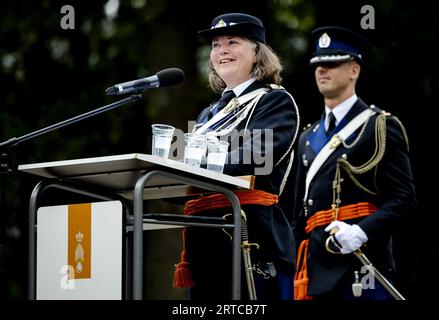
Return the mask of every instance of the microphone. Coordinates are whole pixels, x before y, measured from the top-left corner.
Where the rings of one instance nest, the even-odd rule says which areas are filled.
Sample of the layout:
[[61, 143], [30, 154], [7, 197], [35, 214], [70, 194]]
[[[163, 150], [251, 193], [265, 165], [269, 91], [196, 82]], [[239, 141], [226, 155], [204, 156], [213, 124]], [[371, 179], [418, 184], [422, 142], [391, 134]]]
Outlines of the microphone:
[[184, 74], [182, 70], [177, 68], [168, 68], [158, 72], [154, 75], [149, 77], [127, 82], [121, 83], [108, 88], [105, 91], [107, 95], [117, 95], [131, 93], [139, 93], [143, 92], [147, 89], [151, 88], [164, 87], [175, 85], [181, 83], [184, 79]]

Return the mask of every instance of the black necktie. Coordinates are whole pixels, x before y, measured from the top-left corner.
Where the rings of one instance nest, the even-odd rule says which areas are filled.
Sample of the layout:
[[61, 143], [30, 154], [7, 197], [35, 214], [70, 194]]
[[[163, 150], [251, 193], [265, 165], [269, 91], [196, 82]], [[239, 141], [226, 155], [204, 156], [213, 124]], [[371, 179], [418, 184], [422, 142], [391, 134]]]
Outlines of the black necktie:
[[329, 124], [326, 133], [328, 135], [334, 130], [335, 126], [335, 121], [336, 121], [335, 117], [331, 111], [328, 115]]
[[208, 120], [209, 120], [217, 113], [227, 105], [231, 99], [235, 97], [235, 94], [233, 90], [229, 90], [229, 91], [224, 92], [218, 103], [216, 107], [212, 108], [214, 109], [209, 112]]

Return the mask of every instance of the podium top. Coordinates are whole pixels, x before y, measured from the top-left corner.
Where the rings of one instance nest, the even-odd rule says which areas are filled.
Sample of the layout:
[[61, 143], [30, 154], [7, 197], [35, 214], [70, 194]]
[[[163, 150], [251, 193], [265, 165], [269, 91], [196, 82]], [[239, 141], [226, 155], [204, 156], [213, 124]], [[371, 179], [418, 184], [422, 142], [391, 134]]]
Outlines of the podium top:
[[[229, 188], [237, 189], [252, 189], [254, 181], [253, 176], [235, 177], [215, 172], [202, 168], [194, 167], [175, 160], [163, 158], [147, 154], [133, 153], [129, 154], [59, 161], [19, 165], [17, 170], [46, 178], [62, 178], [67, 181], [70, 180], [87, 183], [119, 192], [133, 189], [137, 180], [144, 171], [161, 170], [168, 171], [194, 178], [208, 182], [222, 185]], [[161, 187], [178, 186], [182, 184], [177, 181], [160, 177], [155, 177], [148, 183], [148, 187]]]

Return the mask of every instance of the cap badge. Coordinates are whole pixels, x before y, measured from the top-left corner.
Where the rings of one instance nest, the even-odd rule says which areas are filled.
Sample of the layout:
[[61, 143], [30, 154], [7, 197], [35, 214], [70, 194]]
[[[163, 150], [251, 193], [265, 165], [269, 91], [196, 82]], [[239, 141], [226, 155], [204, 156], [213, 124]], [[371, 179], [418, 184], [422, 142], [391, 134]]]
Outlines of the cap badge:
[[212, 28], [216, 29], [215, 28], [225, 27], [227, 25], [222, 18], [221, 20], [217, 22], [217, 24]]
[[329, 47], [331, 40], [331, 38], [327, 35], [329, 34], [325, 33], [319, 38], [319, 47], [321, 48], [325, 48]]

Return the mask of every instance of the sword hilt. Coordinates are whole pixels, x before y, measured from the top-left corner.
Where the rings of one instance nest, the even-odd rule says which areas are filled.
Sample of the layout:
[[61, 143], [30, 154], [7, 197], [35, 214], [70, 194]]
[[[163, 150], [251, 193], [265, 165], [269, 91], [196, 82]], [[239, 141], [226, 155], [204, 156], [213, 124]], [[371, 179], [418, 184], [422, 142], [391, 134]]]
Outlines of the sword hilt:
[[330, 248], [330, 244], [331, 240], [334, 244], [335, 242], [335, 233], [339, 230], [338, 227], [333, 227], [329, 232], [330, 235], [329, 236], [326, 240], [325, 245], [326, 250], [330, 253], [337, 254], [341, 254], [341, 252], [339, 251], [335, 251]]
[[250, 248], [253, 246], [257, 248], [255, 249], [259, 249], [259, 244], [255, 243], [249, 243], [248, 240], [248, 236], [247, 221], [245, 213], [241, 209], [241, 216], [242, 220], [241, 227], [241, 236], [242, 248], [247, 251], [250, 251]]
[[247, 242], [248, 242], [248, 236], [247, 221], [245, 213], [241, 210], [241, 217], [242, 221], [241, 226], [241, 239], [242, 243]]
[[337, 227], [335, 227], [331, 229], [329, 233], [331, 236], [335, 235], [335, 233], [340, 229]]
[[261, 248], [259, 247], [261, 246], [257, 243], [253, 243], [243, 242], [242, 244], [242, 248], [248, 251], [250, 251], [250, 249], [252, 246], [256, 248], [257, 249]]
[[[253, 275], [253, 267], [251, 262], [250, 251], [250, 247], [255, 246], [258, 250], [260, 246], [256, 243], [249, 243], [248, 240], [247, 219], [244, 211], [241, 209], [241, 221], [242, 219], [241, 228], [241, 245], [244, 263], [245, 271], [246, 276], [249, 295], [250, 300], [257, 300], [256, 290]], [[223, 230], [232, 240], [232, 235], [223, 229]], [[222, 217], [225, 218], [232, 215], [231, 214], [227, 214]]]
[[[253, 246], [257, 248], [255, 249], [260, 249], [260, 245], [256, 243], [249, 243], [248, 241], [248, 237], [247, 220], [245, 212], [241, 209], [241, 221], [242, 219], [241, 228], [241, 244], [242, 248], [248, 251], [250, 251], [251, 246]], [[232, 239], [232, 235], [224, 229], [221, 229], [229, 236], [231, 240]], [[227, 214], [223, 216], [223, 218], [227, 218], [232, 216], [232, 214]]]

